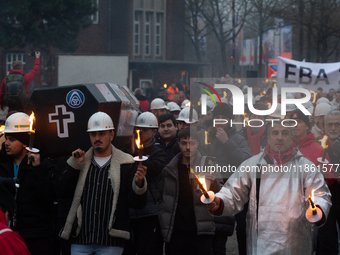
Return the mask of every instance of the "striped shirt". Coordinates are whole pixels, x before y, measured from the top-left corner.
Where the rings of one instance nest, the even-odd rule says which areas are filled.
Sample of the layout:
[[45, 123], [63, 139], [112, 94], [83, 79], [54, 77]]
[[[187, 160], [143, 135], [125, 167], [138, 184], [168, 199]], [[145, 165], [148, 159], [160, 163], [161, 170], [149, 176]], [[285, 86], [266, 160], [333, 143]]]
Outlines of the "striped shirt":
[[77, 244], [93, 244], [123, 247], [123, 239], [119, 238], [110, 237], [108, 226], [112, 209], [113, 197], [113, 190], [109, 176], [111, 157], [106, 163], [101, 166], [92, 158], [91, 164], [87, 175], [84, 187], [81, 204], [82, 206], [82, 226], [79, 235], [71, 242]]

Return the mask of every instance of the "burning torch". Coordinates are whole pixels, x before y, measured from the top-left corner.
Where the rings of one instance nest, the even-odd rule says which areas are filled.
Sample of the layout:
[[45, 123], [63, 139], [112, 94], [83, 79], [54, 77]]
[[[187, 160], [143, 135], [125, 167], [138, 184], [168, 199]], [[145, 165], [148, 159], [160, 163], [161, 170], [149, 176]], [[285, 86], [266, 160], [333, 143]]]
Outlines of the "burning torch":
[[327, 145], [328, 139], [329, 137], [326, 135], [324, 135], [321, 140], [319, 140], [321, 143], [322, 148], [323, 146], [323, 152], [322, 157], [319, 157], [317, 158], [318, 162], [323, 163], [328, 163], [328, 160], [325, 159], [326, 155], [326, 150], [328, 147], [328, 143]]
[[210, 204], [213, 200], [214, 202], [215, 194], [213, 191], [209, 191], [208, 192], [205, 178], [204, 174], [203, 176], [196, 176], [192, 168], [190, 170], [194, 177], [194, 178], [198, 185], [202, 193], [202, 195], [200, 199], [203, 204]]
[[314, 223], [320, 221], [322, 218], [322, 213], [321, 209], [315, 206], [314, 201], [314, 193], [315, 189], [313, 189], [311, 193], [311, 196], [309, 196], [308, 200], [310, 204], [310, 206], [307, 210], [305, 214], [306, 218], [309, 222]]
[[313, 95], [313, 101], [312, 99], [313, 109], [313, 117], [315, 114], [315, 110], [317, 98], [317, 92], [312, 91], [311, 89], [310, 91]]
[[5, 125], [1, 125], [0, 128], [0, 139], [4, 134], [4, 132], [3, 132], [5, 128]]
[[249, 126], [249, 118], [247, 113], [244, 113], [244, 120], [245, 126]]
[[39, 149], [35, 148], [33, 148], [35, 132], [35, 128], [34, 130], [33, 127], [35, 121], [35, 117], [34, 112], [32, 112], [29, 118], [30, 124], [30, 135], [29, 146], [25, 148], [29, 151], [33, 153], [38, 153], [39, 151]]
[[135, 139], [135, 141], [138, 151], [138, 156], [136, 156], [135, 155], [134, 160], [140, 162], [139, 164], [142, 164], [142, 161], [144, 161], [148, 159], [148, 157], [147, 156], [143, 156], [143, 145], [141, 141], [141, 134], [140, 136], [141, 130], [136, 130], [137, 135], [137, 139]]

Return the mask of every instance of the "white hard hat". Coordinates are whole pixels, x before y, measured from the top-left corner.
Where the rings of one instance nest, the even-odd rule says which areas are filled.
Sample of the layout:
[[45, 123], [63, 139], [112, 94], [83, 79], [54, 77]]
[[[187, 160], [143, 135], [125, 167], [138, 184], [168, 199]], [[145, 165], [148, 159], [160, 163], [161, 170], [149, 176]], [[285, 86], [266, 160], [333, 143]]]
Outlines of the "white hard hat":
[[158, 122], [156, 117], [153, 113], [149, 112], [143, 112], [143, 113], [139, 115], [136, 121], [135, 127], [152, 128], [158, 128]]
[[315, 112], [315, 116], [321, 116], [325, 115], [331, 111], [331, 106], [327, 103], [320, 103], [316, 105]]
[[330, 101], [326, 98], [324, 97], [322, 97], [318, 99], [316, 103], [318, 104], [322, 103], [326, 103], [330, 105]]
[[307, 102], [302, 104], [304, 107], [308, 109], [308, 108], [313, 107], [313, 103], [311, 101], [307, 101]]
[[286, 112], [291, 112], [297, 109], [295, 104], [287, 104], [286, 107]]
[[87, 132], [91, 132], [100, 131], [110, 130], [114, 129], [113, 121], [109, 115], [103, 112], [97, 112], [93, 114], [88, 121], [88, 127]]
[[207, 101], [207, 103], [206, 101], [207, 105], [211, 110], [212, 112], [215, 107], [215, 103], [212, 101]]
[[170, 112], [177, 111], [181, 111], [181, 109], [177, 103], [173, 102], [169, 102], [167, 105], [168, 109], [169, 107]]
[[27, 114], [20, 112], [18, 112], [11, 115], [6, 119], [4, 133], [14, 133], [29, 132], [30, 130], [30, 126], [31, 122], [29, 121], [29, 117]]
[[161, 109], [168, 109], [168, 108], [165, 103], [163, 99], [159, 98], [155, 98], [151, 103], [150, 109], [152, 110]]
[[182, 109], [186, 107], [189, 107], [190, 105], [190, 101], [187, 99], [186, 99], [182, 102], [181, 107]]
[[[188, 120], [190, 116], [189, 117], [190, 113], [190, 107], [185, 107], [185, 108], [181, 110], [177, 119], [179, 121], [184, 121]], [[198, 120], [198, 115], [195, 109], [193, 109], [192, 120], [192, 122], [197, 122]]]
[[295, 98], [294, 94], [290, 93], [287, 93], [286, 95], [286, 99], [294, 99]]

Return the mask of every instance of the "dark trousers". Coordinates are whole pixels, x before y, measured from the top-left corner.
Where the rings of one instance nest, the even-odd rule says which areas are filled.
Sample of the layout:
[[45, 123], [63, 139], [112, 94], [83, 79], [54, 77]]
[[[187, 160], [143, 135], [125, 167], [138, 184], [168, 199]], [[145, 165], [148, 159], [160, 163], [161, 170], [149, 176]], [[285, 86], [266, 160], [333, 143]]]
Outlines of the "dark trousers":
[[318, 230], [317, 246], [316, 253], [318, 255], [336, 255], [339, 253], [338, 242], [337, 224], [339, 224], [340, 220], [340, 204], [333, 204], [330, 210], [326, 223], [321, 227]]
[[129, 240], [124, 249], [123, 255], [136, 255], [134, 254], [143, 255], [151, 255], [155, 254], [156, 234], [156, 229], [158, 221], [158, 215], [155, 216], [145, 217], [137, 219], [131, 219], [132, 239]]
[[239, 213], [235, 215], [235, 219], [237, 223], [236, 229], [236, 233], [238, 245], [239, 255], [246, 255], [246, 249], [247, 245], [246, 240], [246, 217], [248, 209], [248, 204], [247, 202], [244, 206], [243, 210]]
[[166, 255], [212, 255], [212, 241], [213, 235], [197, 235], [196, 232], [179, 232], [173, 231], [170, 242], [165, 244], [165, 249]]
[[46, 237], [44, 238], [25, 238], [24, 240], [26, 243], [27, 247], [31, 254], [32, 255], [41, 255], [52, 254], [53, 248], [53, 237]]
[[225, 232], [219, 231], [215, 231], [215, 235], [213, 237], [212, 243], [213, 251], [213, 255], [225, 255], [226, 253], [226, 245], [228, 237]]

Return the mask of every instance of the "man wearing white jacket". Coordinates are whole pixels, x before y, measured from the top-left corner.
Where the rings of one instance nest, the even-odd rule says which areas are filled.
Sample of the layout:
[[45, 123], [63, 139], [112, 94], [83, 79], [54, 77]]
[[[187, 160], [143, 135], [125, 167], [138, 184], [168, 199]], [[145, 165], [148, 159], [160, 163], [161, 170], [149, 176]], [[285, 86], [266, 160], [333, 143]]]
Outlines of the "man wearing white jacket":
[[306, 218], [305, 213], [309, 206], [308, 198], [314, 189], [314, 204], [322, 210], [322, 219], [315, 223], [318, 227], [324, 223], [331, 207], [330, 193], [322, 174], [318, 172], [314, 164], [305, 158], [298, 150], [293, 148], [292, 143], [291, 128], [282, 126], [279, 122], [268, 129], [268, 144], [264, 151], [244, 161], [226, 183], [209, 206], [209, 210], [214, 214], [229, 215], [234, 215], [242, 210], [245, 203], [249, 202], [249, 207], [247, 215], [247, 254], [259, 255], [274, 254], [294, 254], [298, 255], [311, 254], [312, 243], [311, 238], [311, 224]]

